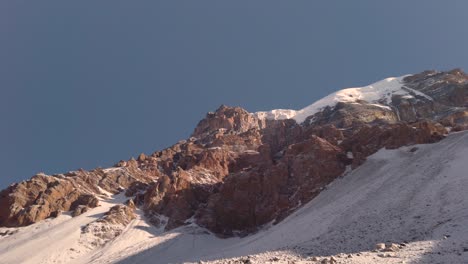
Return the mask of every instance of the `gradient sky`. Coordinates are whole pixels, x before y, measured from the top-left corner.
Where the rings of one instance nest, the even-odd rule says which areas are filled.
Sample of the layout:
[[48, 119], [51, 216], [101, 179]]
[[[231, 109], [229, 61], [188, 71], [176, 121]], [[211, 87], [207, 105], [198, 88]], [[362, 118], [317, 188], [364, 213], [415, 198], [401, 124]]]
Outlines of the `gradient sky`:
[[142, 152], [150, 153], [188, 137], [199, 120], [222, 104], [243, 107], [250, 111], [284, 108], [300, 109], [331, 92], [345, 87], [362, 86], [387, 77], [419, 72], [428, 69], [446, 70], [457, 67], [468, 69], [468, 1], [271, 1], [118, 1], [62, 1], [28, 1], [0, 1], [0, 187], [28, 178], [38, 172], [55, 173], [78, 169], [110, 166], [120, 159], [128, 159]]

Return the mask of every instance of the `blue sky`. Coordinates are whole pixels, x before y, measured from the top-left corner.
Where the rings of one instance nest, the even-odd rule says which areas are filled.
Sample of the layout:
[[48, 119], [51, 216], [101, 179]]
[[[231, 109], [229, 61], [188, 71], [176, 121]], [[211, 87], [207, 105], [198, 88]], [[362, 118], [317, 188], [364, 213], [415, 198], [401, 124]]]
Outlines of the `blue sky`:
[[468, 69], [468, 1], [210, 1], [25, 1], [0, 1], [0, 187], [28, 178], [37, 172], [56, 173], [82, 168], [89, 169], [110, 166], [119, 160], [161, 149], [189, 136], [198, 121], [221, 104], [243, 107], [250, 111], [284, 108], [299, 109], [337, 89], [365, 85], [383, 78], [434, 69], [445, 70], [457, 67]]

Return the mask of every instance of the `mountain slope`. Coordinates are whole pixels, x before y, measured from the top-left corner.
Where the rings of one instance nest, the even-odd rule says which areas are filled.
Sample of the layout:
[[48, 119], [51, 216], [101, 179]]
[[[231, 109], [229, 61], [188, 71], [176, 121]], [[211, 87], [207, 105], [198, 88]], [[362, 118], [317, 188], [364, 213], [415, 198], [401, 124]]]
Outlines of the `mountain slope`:
[[[457, 69], [447, 72], [426, 71], [418, 74], [388, 79], [363, 87], [340, 90], [299, 111], [289, 110], [276, 110], [260, 113], [250, 113], [242, 108], [222, 106], [200, 121], [190, 138], [181, 141], [168, 148], [148, 155], [142, 154], [136, 159], [122, 160], [108, 169], [81, 170], [53, 175], [37, 174], [29, 180], [13, 184], [0, 193], [0, 243], [11, 250], [3, 252], [7, 261], [56, 262], [78, 258], [80, 262], [116, 261], [139, 251], [138, 260], [158, 253], [161, 259], [178, 261], [179, 257], [193, 259], [205, 257], [220, 258], [213, 250], [222, 251], [231, 256], [277, 249], [281, 245], [296, 245], [304, 232], [304, 241], [314, 238], [300, 227], [290, 243], [285, 240], [272, 237], [266, 240], [260, 238], [286, 223], [309, 202], [320, 201], [330, 184], [337, 184], [344, 175], [357, 175], [368, 166], [367, 176], [385, 179], [389, 173], [378, 166], [368, 165], [382, 149], [393, 150], [420, 144], [442, 144], [451, 133], [468, 129], [468, 75]], [[369, 209], [362, 211], [349, 200], [339, 201], [352, 207], [344, 222], [332, 220], [331, 227], [348, 226], [338, 232], [349, 237], [360, 237], [367, 242], [344, 246], [345, 242], [336, 243], [328, 226], [317, 225], [317, 233], [324, 228], [330, 232], [320, 235], [320, 243], [330, 241], [327, 249], [312, 254], [334, 254], [339, 251], [368, 250], [367, 231], [357, 225], [369, 211], [379, 211], [379, 204], [359, 201]], [[402, 170], [402, 174], [393, 174], [403, 182], [418, 166], [400, 161], [400, 154], [391, 156]], [[422, 184], [411, 181], [401, 186], [402, 197], [416, 197]], [[336, 214], [316, 209], [312, 220], [327, 224], [321, 213], [336, 219]], [[421, 215], [392, 225], [389, 230], [401, 225], [420, 225]], [[357, 187], [362, 195], [376, 187], [360, 181]], [[252, 239], [263, 241], [262, 245], [248, 246], [244, 250], [242, 245]], [[406, 158], [410, 159], [419, 155], [417, 148], [411, 148]], [[354, 226], [346, 222], [355, 212], [359, 212]], [[36, 239], [27, 240], [29, 232], [45, 244], [35, 244]], [[27, 255], [28, 248], [34, 248], [43, 253]], [[47, 243], [55, 244], [57, 249], [47, 253]], [[424, 236], [415, 231], [410, 240], [417, 240]], [[198, 244], [194, 240], [204, 241], [209, 247]], [[379, 187], [377, 198], [386, 191]], [[377, 216], [386, 215], [381, 211], [373, 220], [381, 222]], [[191, 252], [191, 257], [175, 252]], [[422, 211], [429, 211], [432, 204], [428, 204]], [[382, 233], [387, 237], [398, 232]], [[304, 245], [307, 249], [321, 247]], [[187, 237], [191, 238], [192, 244], [187, 244]], [[336, 205], [342, 212], [348, 210]], [[359, 196], [347, 198], [360, 200]], [[49, 233], [57, 239], [48, 238]], [[346, 193], [335, 194], [346, 197]]]
[[[468, 132], [458, 132], [438, 143], [416, 146], [417, 150], [408, 147], [392, 150], [382, 150], [371, 156], [362, 166], [330, 184], [320, 195], [278, 224], [256, 234], [242, 238], [220, 239], [194, 224], [166, 232], [152, 226], [140, 216], [114, 241], [91, 254], [78, 246], [78, 237], [67, 239], [63, 231], [74, 230], [79, 231], [84, 219], [103, 211], [104, 207], [93, 209], [89, 214], [65, 220], [55, 226], [53, 234], [44, 223], [39, 223], [19, 231], [18, 235], [27, 232], [29, 228], [48, 235], [28, 236], [27, 245], [12, 244], [19, 239], [0, 238], [0, 257], [4, 263], [17, 263], [27, 259], [31, 263], [68, 263], [73, 256], [77, 259], [74, 263], [179, 263], [189, 261], [224, 259], [261, 253], [250, 258], [262, 264], [277, 257], [281, 260], [298, 260], [313, 256], [326, 256], [333, 255], [343, 263], [399, 263], [404, 260], [422, 263], [462, 263], [468, 260], [468, 253], [463, 250], [468, 247], [468, 233], [464, 227], [468, 224], [468, 209], [465, 205], [468, 200], [468, 195], [465, 191], [468, 182], [466, 157], [468, 153]], [[393, 258], [380, 258], [378, 253], [370, 252], [376, 243], [385, 242], [404, 243], [408, 245], [399, 252], [391, 253]], [[30, 250], [28, 254], [13, 254], [12, 247], [16, 250]], [[44, 244], [45, 236], [61, 243]], [[352, 258], [337, 257], [338, 253], [352, 254]]]

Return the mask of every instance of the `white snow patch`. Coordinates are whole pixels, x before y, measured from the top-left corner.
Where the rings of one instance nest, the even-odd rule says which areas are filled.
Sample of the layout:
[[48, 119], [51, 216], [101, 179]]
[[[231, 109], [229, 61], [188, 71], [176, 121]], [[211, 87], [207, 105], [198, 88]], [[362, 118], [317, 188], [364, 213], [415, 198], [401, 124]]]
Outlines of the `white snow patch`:
[[119, 171], [123, 169], [119, 167], [111, 167], [109, 168], [103, 169], [103, 172], [107, 173], [110, 172]]
[[403, 75], [405, 76], [387, 78], [378, 82], [363, 87], [349, 88], [338, 91], [331, 94], [300, 110], [281, 109], [277, 109], [269, 111], [261, 111], [252, 114], [260, 119], [271, 119], [275, 120], [290, 119], [294, 119], [296, 122], [301, 123], [308, 117], [322, 110], [326, 107], [334, 107], [338, 102], [357, 103], [362, 100], [372, 104], [372, 105], [390, 110], [391, 108], [387, 106], [391, 103], [391, 97], [394, 95], [400, 95], [409, 98], [413, 98], [410, 92], [424, 97], [430, 100], [433, 99], [421, 92], [403, 86], [403, 79], [410, 75]]
[[0, 263], [29, 263], [33, 264], [42, 263], [68, 263], [72, 260], [90, 252], [91, 246], [80, 243], [81, 231], [81, 227], [86, 225], [100, 218], [116, 203], [120, 203], [123, 199], [122, 195], [118, 195], [113, 198], [106, 200], [100, 199], [100, 205], [77, 217], [71, 217], [70, 213], [66, 212], [54, 219], [47, 219], [26, 227], [14, 228], [0, 228], [0, 233], [5, 230], [17, 230], [16, 234], [5, 237], [0, 237]]

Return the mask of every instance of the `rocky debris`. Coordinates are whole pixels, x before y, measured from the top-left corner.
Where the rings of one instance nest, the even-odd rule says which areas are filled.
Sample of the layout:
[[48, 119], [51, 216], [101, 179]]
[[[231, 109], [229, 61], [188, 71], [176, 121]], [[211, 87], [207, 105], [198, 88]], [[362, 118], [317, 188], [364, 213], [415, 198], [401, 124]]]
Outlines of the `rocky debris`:
[[376, 243], [375, 250], [377, 252], [396, 252], [400, 250], [400, 249], [404, 247], [400, 244], [392, 243], [378, 243], [377, 245]]
[[270, 259], [272, 262], [276, 262], [280, 260], [278, 257], [272, 257], [274, 258]]
[[89, 211], [90, 208], [88, 206], [84, 205], [78, 205], [72, 212], [72, 216], [75, 217], [80, 215], [88, 211]]
[[120, 235], [125, 228], [136, 216], [134, 211], [135, 209], [129, 206], [123, 205], [115, 205], [109, 209], [109, 210], [102, 218], [90, 223], [82, 228], [82, 233], [80, 238], [80, 242], [88, 245], [99, 246], [103, 245], [109, 241]]
[[387, 252], [396, 252], [400, 250], [401, 248], [402, 247], [398, 244], [392, 243], [387, 243], [385, 246], [385, 247], [384, 251]]
[[16, 230], [10, 230], [0, 231], [0, 237], [4, 237], [8, 236], [13, 235], [18, 232], [17, 228]]
[[386, 247], [385, 243], [378, 243], [377, 245], [376, 243], [375, 250], [380, 251], [380, 250], [384, 250]]
[[339, 263], [337, 261], [334, 257], [329, 257], [331, 258], [325, 258], [320, 261], [321, 264], [335, 264]]
[[53, 211], [49, 216], [49, 217], [54, 218], [55, 218], [61, 215], [62, 213], [62, 211], [60, 210], [56, 210], [58, 211]]
[[132, 220], [136, 218], [136, 216], [134, 212], [135, 208], [130, 205], [131, 206], [123, 205], [116, 205], [112, 207], [111, 207], [109, 211], [106, 213], [102, 219], [98, 220], [98, 222], [106, 222], [110, 224], [118, 224], [125, 225], [125, 226]]

